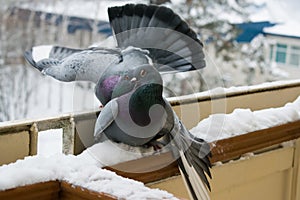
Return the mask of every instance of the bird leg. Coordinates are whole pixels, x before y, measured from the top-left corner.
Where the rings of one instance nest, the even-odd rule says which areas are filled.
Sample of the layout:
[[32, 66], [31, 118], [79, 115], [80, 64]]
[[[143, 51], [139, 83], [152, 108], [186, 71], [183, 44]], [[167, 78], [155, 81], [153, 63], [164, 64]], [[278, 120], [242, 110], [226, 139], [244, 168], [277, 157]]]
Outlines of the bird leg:
[[165, 145], [163, 142], [156, 140], [152, 140], [154, 141], [151, 141], [144, 145], [145, 148], [148, 148], [153, 147], [154, 151], [161, 151], [162, 149]]

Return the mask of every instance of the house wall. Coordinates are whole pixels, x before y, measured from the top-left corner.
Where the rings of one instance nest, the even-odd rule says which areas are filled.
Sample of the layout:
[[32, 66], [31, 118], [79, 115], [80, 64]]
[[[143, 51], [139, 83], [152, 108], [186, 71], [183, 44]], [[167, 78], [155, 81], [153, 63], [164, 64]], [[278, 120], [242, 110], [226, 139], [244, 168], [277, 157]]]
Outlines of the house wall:
[[[291, 51], [290, 47], [292, 46], [296, 46], [300, 47], [300, 40], [299, 38], [285, 37], [273, 35], [266, 35], [266, 39], [267, 39], [270, 45], [266, 47], [266, 55], [265, 55], [267, 59], [270, 63], [270, 66], [278, 67], [278, 69], [282, 70], [282, 71], [287, 73], [287, 77], [283, 77], [280, 79], [296, 79], [300, 77], [300, 64], [297, 66], [286, 63], [285, 64], [276, 62], [275, 58], [276, 52], [276, 48], [271, 49], [271, 45], [277, 46], [275, 45], [278, 44], [285, 44], [288, 46], [286, 54], [287, 54], [287, 60], [289, 60], [290, 55]], [[272, 50], [273, 50], [273, 56], [271, 59], [270, 55]], [[299, 51], [299, 55], [300, 57], [300, 53]]]

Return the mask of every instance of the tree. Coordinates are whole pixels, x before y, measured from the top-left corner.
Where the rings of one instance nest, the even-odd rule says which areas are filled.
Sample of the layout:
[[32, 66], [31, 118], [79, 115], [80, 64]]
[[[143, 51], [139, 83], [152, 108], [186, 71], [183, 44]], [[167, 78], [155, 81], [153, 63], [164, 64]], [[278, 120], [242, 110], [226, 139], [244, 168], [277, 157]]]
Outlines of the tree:
[[[227, 87], [241, 85], [248, 85], [273, 80], [277, 77], [272, 76], [266, 62], [264, 49], [265, 43], [261, 36], [248, 43], [240, 44], [235, 41], [240, 31], [235, 23], [250, 22], [250, 13], [254, 11], [257, 5], [248, 0], [217, 0], [213, 1], [207, 0], [183, 0], [169, 5], [186, 20], [199, 35], [205, 46], [207, 67], [198, 73], [193, 72], [188, 75], [189, 79], [181, 80], [181, 84], [186, 85], [190, 85], [192, 92], [197, 92], [218, 87]], [[168, 79], [173, 80], [183, 75], [174, 74], [171, 78], [167, 78], [166, 87], [173, 88], [182, 88], [177, 81], [170, 82]], [[179, 95], [186, 94], [183, 90]], [[198, 80], [192, 83], [190, 80]]]
[[[68, 21], [68, 16], [60, 15], [54, 15], [49, 19], [45, 12], [36, 12], [32, 8], [36, 8], [41, 5], [56, 6], [57, 1], [45, 1], [41, 2], [34, 0], [28, 0], [25, 2], [29, 7], [25, 9], [18, 9], [23, 7], [19, 1], [15, 0], [3, 1], [0, 10], [0, 122], [25, 118], [42, 116], [48, 114], [56, 114], [74, 109], [78, 110], [86, 108], [87, 105], [89, 109], [94, 106], [85, 100], [87, 96], [87, 92], [93, 94], [93, 87], [88, 83], [79, 83], [69, 84], [65, 87], [64, 83], [59, 82], [51, 78], [42, 76], [40, 72], [26, 65], [23, 55], [24, 51], [30, 49], [32, 46], [44, 44], [59, 44], [63, 46], [79, 47], [81, 45], [87, 48], [87, 44], [80, 44], [81, 38], [86, 39], [85, 34], [70, 35], [67, 33]], [[75, 107], [72, 103], [72, 94], [65, 92], [68, 88], [71, 92], [76, 91], [79, 93], [83, 91], [85, 95], [81, 97], [84, 101], [82, 105]], [[65, 10], [69, 9], [69, 1], [63, 5]], [[57, 20], [61, 20], [61, 24], [56, 24]], [[99, 38], [98, 34], [95, 39]], [[92, 43], [87, 41], [89, 45]]]
[[29, 100], [33, 91], [32, 81], [28, 69], [23, 67], [24, 63], [22, 63], [21, 55], [22, 55], [27, 41], [23, 37], [27, 30], [23, 28], [24, 24], [19, 23], [16, 17], [18, 15], [12, 15], [13, 10], [9, 6], [12, 1], [3, 2], [0, 12], [1, 25], [0, 26], [0, 122], [10, 120], [24, 118], [27, 114], [29, 109], [26, 104]]

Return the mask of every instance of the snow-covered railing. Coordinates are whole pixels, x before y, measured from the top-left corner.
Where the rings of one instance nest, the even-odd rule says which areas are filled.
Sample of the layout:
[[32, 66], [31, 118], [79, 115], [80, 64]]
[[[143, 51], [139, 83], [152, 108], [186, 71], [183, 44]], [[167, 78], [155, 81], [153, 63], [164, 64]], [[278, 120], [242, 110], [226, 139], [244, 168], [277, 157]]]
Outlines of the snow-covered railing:
[[[213, 149], [211, 162], [218, 163], [212, 170], [213, 178], [211, 182], [213, 190], [211, 195], [216, 195], [219, 190], [229, 184], [234, 188], [235, 184], [242, 181], [233, 177], [241, 176], [239, 171], [243, 172], [243, 168], [235, 172], [233, 171], [231, 175], [232, 179], [221, 180], [224, 174], [220, 177], [220, 166], [224, 165], [225, 168], [228, 168], [228, 164], [218, 164], [221, 162], [223, 163], [233, 159], [238, 160], [233, 163], [235, 167], [239, 162], [239, 158], [242, 157], [241, 161], [248, 160], [258, 159], [260, 163], [255, 165], [254, 171], [261, 168], [263, 158], [266, 156], [266, 163], [263, 167], [262, 172], [251, 172], [255, 174], [253, 179], [263, 177], [272, 173], [278, 173], [282, 171], [290, 170], [289, 174], [285, 193], [290, 194], [292, 200], [297, 200], [300, 194], [299, 187], [300, 181], [299, 177], [300, 173], [300, 121], [297, 121], [266, 129], [261, 130], [238, 136], [213, 142], [212, 145]], [[120, 175], [144, 182], [153, 188], [158, 187], [165, 182], [177, 180], [176, 185], [169, 188], [166, 186], [162, 187], [177, 196], [182, 196], [183, 194], [174, 193], [184, 187], [178, 180], [179, 171], [177, 165], [173, 160], [171, 153], [163, 153], [163, 154], [151, 156], [118, 164], [106, 168], [113, 171]], [[58, 182], [49, 181], [44, 183], [35, 184], [1, 192], [0, 197], [5, 197], [11, 199], [18, 199], [17, 194], [21, 194], [25, 196], [35, 195], [36, 191], [43, 191], [43, 195], [56, 195], [60, 197], [67, 195], [72, 199], [72, 195], [79, 195], [83, 197], [104, 199], [108, 198], [107, 194], [94, 192], [84, 188], [72, 185], [66, 181]], [[297, 139], [298, 140], [285, 144], [281, 143]], [[278, 162], [284, 162], [284, 164], [278, 165]], [[277, 155], [286, 156], [276, 158]], [[175, 176], [172, 180], [166, 179]], [[268, 172], [270, 166], [274, 167]], [[271, 154], [265, 152], [272, 152], [276, 151]], [[254, 164], [251, 161], [251, 166]], [[154, 171], [152, 169], [159, 169]], [[249, 171], [243, 173], [250, 173]], [[287, 183], [283, 181], [282, 184]], [[158, 180], [161, 182], [156, 183]]]
[[[259, 130], [254, 130], [241, 135], [235, 135], [229, 138], [224, 138], [211, 141], [212, 151], [212, 156], [211, 160], [215, 165], [212, 170], [213, 177], [211, 184], [213, 189], [211, 195], [218, 198], [219, 193], [226, 192], [229, 187], [231, 192], [251, 182], [251, 188], [261, 188], [266, 189], [266, 185], [260, 185], [252, 181], [271, 180], [279, 187], [284, 186], [285, 190], [276, 190], [273, 194], [283, 195], [285, 199], [297, 200], [300, 196], [300, 129], [299, 110], [296, 110], [297, 114], [293, 121], [289, 121]], [[299, 99], [295, 101], [300, 94], [300, 80], [295, 81], [281, 82], [248, 87], [225, 89], [220, 89], [187, 97], [181, 97], [169, 99], [175, 111], [181, 116], [184, 123], [189, 128], [193, 127], [202, 119], [213, 113], [229, 113], [236, 108], [250, 108], [254, 111], [263, 109], [281, 107], [290, 101], [298, 107]], [[11, 150], [20, 148], [19, 143], [21, 139], [27, 138], [28, 142], [23, 144], [28, 150], [22, 156], [33, 155], [37, 152], [37, 137], [40, 131], [59, 128], [63, 128], [63, 141], [64, 153], [78, 154], [85, 148], [91, 145], [93, 141], [93, 128], [98, 112], [86, 112], [45, 119], [7, 123], [0, 127], [0, 148], [3, 148], [2, 141], [11, 147], [0, 152], [2, 160], [4, 154], [10, 154], [13, 158], [10, 162], [22, 157], [13, 157]], [[179, 171], [177, 165], [174, 161], [170, 152], [159, 154], [106, 167], [120, 175], [138, 180], [148, 184], [152, 187], [160, 187], [162, 183], [156, 181], [172, 177], [164, 182], [175, 181], [179, 188], [184, 188], [178, 178]], [[176, 190], [163, 185], [163, 188], [179, 196]], [[237, 170], [230, 174], [226, 175], [229, 170]], [[291, 114], [282, 112], [282, 117]], [[263, 199], [273, 199], [270, 195]], [[227, 170], [224, 175], [223, 168]], [[242, 175], [247, 172], [250, 175]], [[197, 112], [201, 111], [201, 116]], [[244, 172], [246, 166], [248, 170]], [[252, 171], [253, 167], [257, 171]], [[21, 147], [20, 151], [25, 150]]]
[[28, 150], [28, 155], [33, 155], [37, 154], [37, 140], [39, 132], [48, 130], [53, 129], [58, 129], [63, 128], [63, 142], [64, 146], [63, 151], [65, 153], [73, 153], [74, 137], [74, 130], [75, 126], [73, 117], [70, 113], [62, 116], [50, 118], [35, 120], [31, 120], [12, 122], [5, 123], [4, 125], [0, 125], [0, 136], [14, 134], [20, 134], [26, 132], [29, 136], [28, 140], [29, 145]]
[[[288, 102], [294, 101], [300, 94], [300, 79], [293, 81], [277, 82], [254, 86], [223, 89], [220, 88], [207, 92], [186, 96], [171, 98], [169, 100], [177, 114], [181, 117], [184, 124], [189, 128], [196, 126], [199, 121], [214, 113], [230, 113], [236, 108], [249, 108], [254, 111], [266, 108], [279, 107], [283, 106]], [[35, 120], [30, 120], [6, 123], [0, 126], [0, 137], [7, 140], [3, 145], [8, 145], [8, 147], [13, 149], [9, 152], [19, 151], [14, 154], [5, 155], [1, 156], [0, 164], [10, 162], [28, 155], [35, 155], [37, 152], [37, 138], [39, 132], [51, 129], [63, 129], [63, 152], [67, 154], [77, 154], [81, 152], [87, 147], [93, 145], [93, 132], [94, 124], [99, 112], [87, 112], [85, 113], [66, 114], [61, 116]], [[12, 148], [10, 140], [19, 144]], [[22, 137], [26, 142], [21, 142]], [[8, 137], [10, 135], [15, 137]], [[19, 134], [20, 138], [17, 139]], [[5, 140], [3, 139], [0, 142]]]

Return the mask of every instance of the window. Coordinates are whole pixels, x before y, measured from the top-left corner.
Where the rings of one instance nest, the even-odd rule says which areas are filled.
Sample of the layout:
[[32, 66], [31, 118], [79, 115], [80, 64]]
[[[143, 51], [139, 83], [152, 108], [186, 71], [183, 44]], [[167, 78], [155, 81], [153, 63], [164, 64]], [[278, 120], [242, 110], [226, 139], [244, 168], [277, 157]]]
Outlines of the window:
[[286, 61], [287, 45], [283, 44], [277, 44], [276, 52], [276, 56], [275, 61], [278, 63], [284, 63], [285, 65]]
[[300, 62], [300, 46], [291, 46], [291, 50], [290, 53], [291, 51], [290, 55], [289, 64], [295, 66], [299, 66]]
[[278, 43], [275, 45], [271, 44], [270, 47], [269, 57], [270, 61], [271, 61], [288, 66], [300, 67], [300, 46], [283, 44], [282, 43]]

